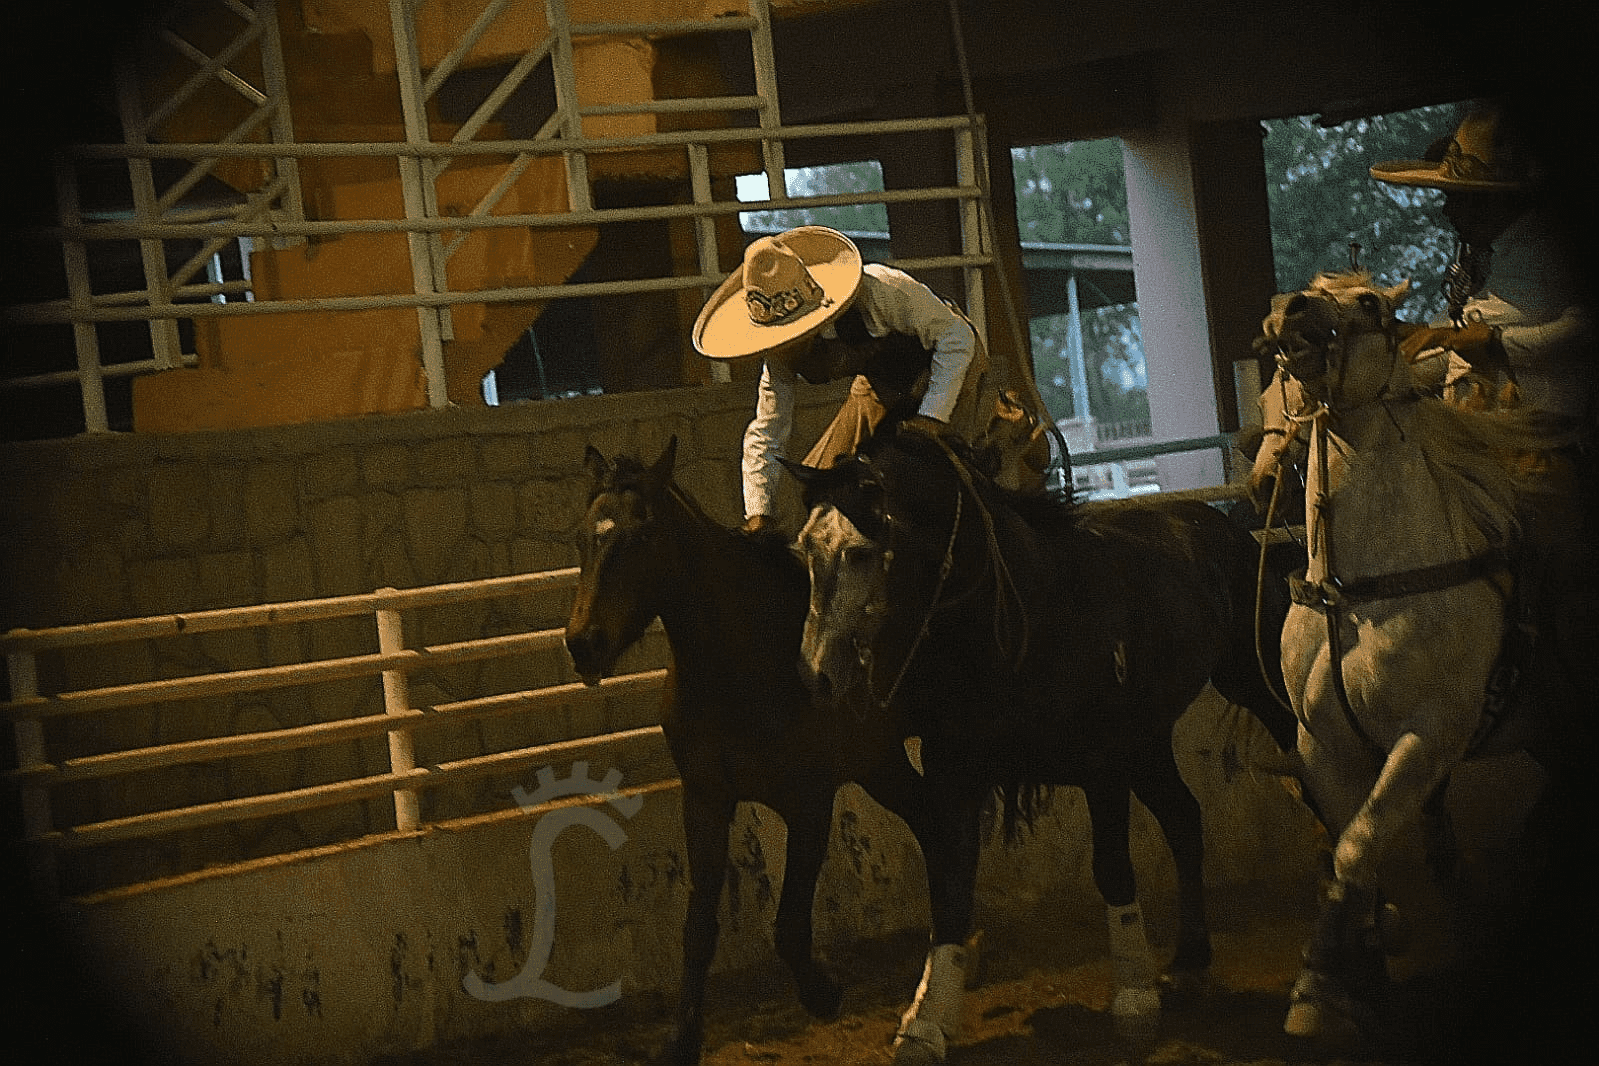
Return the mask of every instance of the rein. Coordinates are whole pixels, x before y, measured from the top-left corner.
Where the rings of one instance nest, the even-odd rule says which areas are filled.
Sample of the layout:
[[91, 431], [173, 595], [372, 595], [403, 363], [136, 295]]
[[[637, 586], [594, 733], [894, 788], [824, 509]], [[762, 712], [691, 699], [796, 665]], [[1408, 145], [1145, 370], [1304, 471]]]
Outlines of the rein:
[[[1264, 685], [1279, 705], [1294, 714], [1290, 700], [1272, 684], [1271, 672], [1266, 663], [1262, 635], [1267, 559], [1270, 547], [1269, 536], [1262, 536], [1258, 558], [1254, 610], [1255, 655]], [[1284, 418], [1294, 427], [1291, 432], [1285, 427], [1267, 427], [1263, 434], [1280, 436], [1286, 439], [1298, 437], [1301, 427], [1313, 421], [1319, 411], [1325, 409], [1325, 405], [1318, 402], [1316, 411], [1307, 412], [1308, 406], [1292, 413], [1288, 409], [1285, 380], [1278, 384], [1284, 393], [1282, 409]], [[1262, 525], [1263, 534], [1269, 535], [1275, 518], [1282, 485], [1282, 474], [1287, 447], [1285, 442], [1285, 447], [1275, 455], [1272, 465], [1273, 489], [1268, 501]], [[1283, 525], [1284, 532], [1292, 535], [1286, 520]], [[1288, 368], [1282, 367], [1286, 376]]]
[[[886, 696], [876, 699], [872, 670], [876, 658], [869, 658], [866, 685], [868, 694], [872, 696], [878, 709], [883, 711], [888, 708], [905, 678], [923, 640], [928, 636], [933, 615], [939, 606], [939, 599], [946, 581], [953, 568], [955, 543], [959, 532], [963, 507], [963, 494], [958, 492], [952, 529], [933, 594], [918, 631]], [[885, 554], [885, 568], [892, 559], [892, 551]]]
[[[955, 549], [963, 514], [965, 495], [970, 493], [983, 520], [991, 564], [996, 575], [996, 595], [994, 628], [997, 647], [1009, 659], [1012, 669], [1018, 668], [1028, 654], [1030, 639], [1029, 628], [1019, 592], [1000, 548], [993, 515], [983, 504], [976, 485], [965, 465], [943, 438], [935, 436], [936, 441], [960, 479], [961, 485], [957, 487], [952, 527], [933, 593], [916, 635], [887, 695], [877, 700], [872, 682], [872, 659], [868, 663], [867, 689], [880, 709], [886, 709], [898, 692], [922, 643], [929, 634], [932, 619], [937, 611], [965, 597], [942, 604], [940, 599], [955, 562]], [[1019, 639], [1014, 651], [1007, 651], [1006, 630], [1019, 627]], [[885, 552], [885, 569], [892, 561], [894, 552], [890, 549]], [[1010, 613], [1013, 609], [1019, 619], [1019, 626]]]

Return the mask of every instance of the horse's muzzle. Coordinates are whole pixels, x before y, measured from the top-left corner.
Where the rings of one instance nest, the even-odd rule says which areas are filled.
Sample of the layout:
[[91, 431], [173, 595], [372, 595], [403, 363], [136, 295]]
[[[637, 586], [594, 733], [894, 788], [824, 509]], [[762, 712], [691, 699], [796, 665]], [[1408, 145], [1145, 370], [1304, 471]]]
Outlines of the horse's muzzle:
[[607, 642], [602, 631], [589, 628], [574, 631], [570, 629], [566, 633], [565, 643], [576, 672], [584, 686], [595, 687], [609, 672], [611, 660], [605, 649]]
[[845, 705], [862, 688], [870, 682], [870, 650], [867, 646], [834, 638], [816, 643], [807, 642], [802, 645], [802, 654], [797, 665], [801, 679], [816, 706], [836, 709]]
[[826, 673], [813, 670], [808, 662], [801, 660], [796, 665], [797, 671], [813, 702], [819, 706], [827, 706], [833, 704], [834, 687], [832, 681]]
[[1282, 362], [1286, 370], [1302, 383], [1318, 380], [1327, 373], [1330, 350], [1338, 341], [1338, 309], [1336, 303], [1324, 298], [1295, 293], [1283, 309], [1276, 337]]

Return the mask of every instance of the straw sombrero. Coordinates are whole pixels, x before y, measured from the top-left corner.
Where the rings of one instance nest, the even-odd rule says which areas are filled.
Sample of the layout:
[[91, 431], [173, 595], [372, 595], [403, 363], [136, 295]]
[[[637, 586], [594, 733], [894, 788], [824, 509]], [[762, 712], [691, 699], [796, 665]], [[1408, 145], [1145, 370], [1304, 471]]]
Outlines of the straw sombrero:
[[706, 303], [693, 326], [692, 340], [697, 350], [710, 358], [731, 359], [766, 352], [819, 331], [846, 309], [858, 290], [862, 275], [862, 256], [848, 236], [823, 226], [803, 226], [750, 243], [740, 268], [728, 277]]
[[1423, 160], [1394, 160], [1377, 163], [1370, 168], [1371, 177], [1390, 184], [1435, 188], [1447, 191], [1516, 192], [1530, 187], [1527, 163], [1506, 135], [1498, 109], [1483, 108], [1468, 114], [1453, 135], [1436, 143]]

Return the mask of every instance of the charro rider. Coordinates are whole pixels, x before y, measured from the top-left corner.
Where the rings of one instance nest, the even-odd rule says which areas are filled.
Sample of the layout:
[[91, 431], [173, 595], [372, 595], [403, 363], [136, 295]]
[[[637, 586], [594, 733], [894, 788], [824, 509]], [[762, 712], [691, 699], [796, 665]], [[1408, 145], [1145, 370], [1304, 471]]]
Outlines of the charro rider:
[[[823, 226], [804, 226], [751, 242], [740, 265], [707, 301], [694, 326], [693, 341], [700, 353], [717, 360], [763, 355], [755, 414], [743, 437], [742, 477], [746, 532], [772, 530], [781, 466], [792, 432], [797, 381], [820, 384], [853, 375], [848, 398], [804, 459], [807, 466], [826, 467], [850, 453], [887, 417], [930, 431], [974, 442], [995, 416], [997, 395], [985, 348], [965, 315], [901, 269], [863, 261], [854, 243], [842, 233]], [[1041, 487], [1044, 464], [1033, 461]]]
[[[1538, 186], [1536, 162], [1528, 146], [1516, 137], [1501, 108], [1487, 102], [1471, 108], [1452, 135], [1436, 141], [1421, 159], [1378, 162], [1369, 169], [1376, 180], [1397, 186], [1438, 189], [1444, 193], [1443, 214], [1458, 235], [1457, 253], [1443, 280], [1449, 316], [1426, 326], [1406, 327], [1399, 350], [1412, 363], [1412, 379], [1421, 390], [1444, 391], [1452, 400], [1477, 406], [1518, 406], [1583, 423], [1585, 443], [1558, 456], [1521, 456], [1526, 473], [1541, 476], [1545, 492], [1570, 497], [1591, 496], [1594, 486], [1592, 445], [1596, 415], [1596, 339], [1595, 325], [1558, 225]], [[1266, 427], [1285, 427], [1283, 408], [1303, 405], [1294, 383], [1279, 376], [1262, 397]], [[1280, 438], [1263, 446], [1281, 448]]]
[[1499, 106], [1487, 102], [1472, 108], [1452, 135], [1433, 144], [1422, 159], [1378, 162], [1369, 170], [1375, 179], [1392, 185], [1440, 189], [1444, 194], [1443, 213], [1459, 237], [1456, 257], [1444, 279], [1449, 318], [1415, 330], [1400, 343], [1419, 380], [1442, 381], [1462, 403], [1521, 407], [1577, 425], [1577, 442], [1556, 452], [1518, 455], [1513, 460], [1535, 493], [1524, 517], [1523, 574], [1534, 581], [1544, 626], [1556, 625], [1578, 661], [1599, 652], [1599, 614], [1593, 600], [1599, 592], [1599, 514], [1596, 510], [1595, 430], [1599, 413], [1599, 335], [1563, 231], [1540, 184], [1541, 163]]
[[1412, 332], [1401, 348], [1421, 369], [1430, 361], [1449, 364], [1432, 371], [1453, 384], [1471, 371], [1499, 386], [1511, 385], [1518, 405], [1593, 423], [1596, 375], [1594, 322], [1570, 262], [1561, 227], [1541, 200], [1534, 159], [1497, 106], [1480, 104], [1467, 114], [1454, 134], [1435, 143], [1421, 160], [1381, 161], [1370, 168], [1376, 180], [1397, 186], [1439, 189], [1445, 193], [1442, 212], [1459, 237], [1457, 254], [1444, 279], [1450, 318]]

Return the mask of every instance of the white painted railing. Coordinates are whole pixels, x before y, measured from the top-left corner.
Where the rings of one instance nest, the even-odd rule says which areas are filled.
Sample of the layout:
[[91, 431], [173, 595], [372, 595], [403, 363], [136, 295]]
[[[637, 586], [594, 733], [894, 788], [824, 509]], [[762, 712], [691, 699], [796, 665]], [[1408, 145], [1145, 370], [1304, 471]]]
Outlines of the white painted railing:
[[[545, 629], [428, 646], [405, 647], [401, 622], [404, 611], [568, 589], [575, 583], [577, 570], [570, 569], [409, 589], [31, 630], [13, 630], [0, 637], [10, 676], [11, 696], [0, 708], [14, 727], [18, 765], [10, 774], [23, 799], [24, 839], [35, 890], [50, 897], [58, 893], [57, 853], [148, 839], [175, 832], [242, 822], [392, 794], [397, 831], [421, 829], [419, 793], [491, 774], [518, 773], [591, 746], [654, 743], [659, 726], [581, 737], [419, 767], [414, 756], [416, 732], [443, 724], [538, 713], [541, 707], [661, 687], [666, 671], [658, 669], [612, 677], [593, 690], [573, 682], [416, 708], [410, 699], [408, 679], [414, 671], [527, 653], [561, 645], [564, 630]], [[230, 632], [364, 615], [374, 618], [379, 651], [365, 654], [41, 694], [37, 680], [40, 653], [194, 634]], [[101, 715], [132, 707], [348, 680], [368, 679], [382, 687], [384, 713], [66, 758], [53, 758], [46, 742], [46, 723], [59, 717]], [[390, 764], [386, 773], [198, 804], [175, 794], [162, 809], [84, 824], [56, 825], [51, 790], [74, 783], [229, 758], [285, 752], [387, 735]]]

